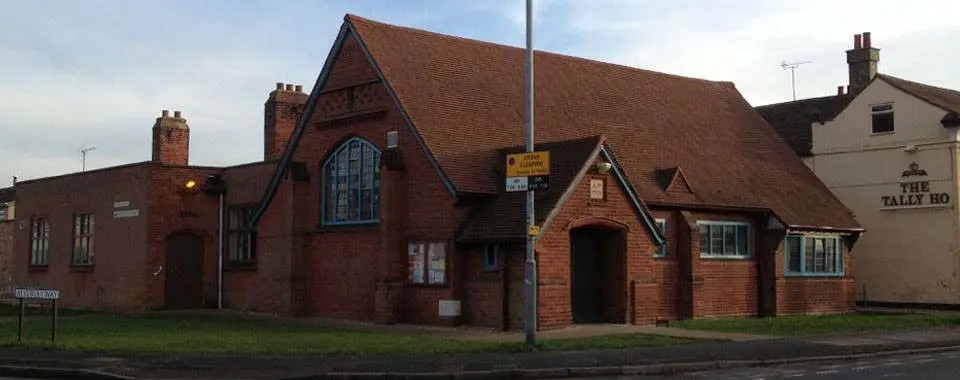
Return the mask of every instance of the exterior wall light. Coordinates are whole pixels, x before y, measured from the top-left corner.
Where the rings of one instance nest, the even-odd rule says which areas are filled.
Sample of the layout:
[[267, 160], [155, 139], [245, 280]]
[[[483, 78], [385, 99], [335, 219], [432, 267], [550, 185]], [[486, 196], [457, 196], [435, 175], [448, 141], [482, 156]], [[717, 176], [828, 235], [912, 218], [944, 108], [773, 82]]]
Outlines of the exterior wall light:
[[185, 187], [186, 189], [191, 190], [196, 187], [197, 183], [193, 180], [189, 180], [191, 181], [186, 182]]
[[595, 164], [597, 171], [601, 174], [605, 174], [609, 172], [612, 168], [612, 164], [608, 162], [602, 161], [601, 161]]

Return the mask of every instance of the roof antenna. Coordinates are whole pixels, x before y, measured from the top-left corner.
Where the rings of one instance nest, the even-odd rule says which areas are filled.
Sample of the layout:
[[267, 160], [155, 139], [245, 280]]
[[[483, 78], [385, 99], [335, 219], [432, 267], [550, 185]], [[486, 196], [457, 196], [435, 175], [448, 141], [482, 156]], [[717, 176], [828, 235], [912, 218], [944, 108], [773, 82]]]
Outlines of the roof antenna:
[[793, 100], [796, 101], [795, 75], [795, 69], [802, 64], [810, 63], [813, 61], [807, 61], [788, 63], [784, 60], [781, 64], [781, 66], [784, 70], [791, 69], [791, 79], [793, 96]]
[[87, 153], [96, 149], [96, 147], [92, 147], [88, 148], [81, 148], [80, 153], [81, 151], [82, 159], [82, 171], [85, 171], [85, 165], [86, 157]]

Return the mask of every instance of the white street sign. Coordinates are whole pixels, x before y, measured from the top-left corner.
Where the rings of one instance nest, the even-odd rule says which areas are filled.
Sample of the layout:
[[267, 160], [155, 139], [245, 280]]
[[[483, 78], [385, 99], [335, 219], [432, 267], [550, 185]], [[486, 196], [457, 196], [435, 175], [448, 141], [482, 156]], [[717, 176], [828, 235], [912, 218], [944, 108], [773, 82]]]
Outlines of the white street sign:
[[508, 192], [527, 191], [528, 187], [528, 177], [524, 176], [520, 177], [506, 177], [506, 191]]
[[16, 288], [15, 291], [15, 298], [22, 299], [34, 299], [51, 300], [55, 300], [59, 299], [60, 290], [42, 289], [30, 289]]

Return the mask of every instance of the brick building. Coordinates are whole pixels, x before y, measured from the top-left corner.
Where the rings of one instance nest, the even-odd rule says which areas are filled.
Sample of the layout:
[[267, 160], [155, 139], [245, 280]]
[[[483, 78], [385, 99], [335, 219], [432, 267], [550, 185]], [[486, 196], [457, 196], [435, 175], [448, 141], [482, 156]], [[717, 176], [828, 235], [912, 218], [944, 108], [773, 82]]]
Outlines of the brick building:
[[[520, 151], [524, 143], [523, 49], [384, 24], [348, 14], [312, 91], [280, 83], [264, 105], [264, 161], [231, 168], [189, 167], [189, 128], [179, 113], [159, 117], [154, 128], [154, 158], [149, 162], [17, 183], [20, 217], [50, 228], [49, 240], [31, 244], [29, 229], [17, 232], [16, 252], [32, 252], [44, 246], [41, 265], [29, 265], [26, 254], [16, 256], [15, 267], [18, 281], [63, 288], [66, 303], [124, 310], [215, 306], [218, 298], [218, 248], [223, 244], [223, 307], [295, 315], [440, 325], [466, 324], [508, 329], [522, 328], [524, 242], [523, 193], [504, 191], [505, 154]], [[851, 248], [862, 230], [849, 213], [729, 83], [687, 78], [543, 52], [535, 53], [537, 149], [551, 152], [550, 189], [536, 192], [539, 327], [554, 328], [576, 323], [650, 323], [658, 319], [841, 312], [852, 311]], [[784, 267], [803, 254], [829, 270], [815, 276], [784, 277]], [[808, 242], [809, 252], [784, 252], [784, 243]], [[223, 228], [219, 228], [219, 196], [224, 196]]]
[[11, 283], [11, 262], [13, 254], [13, 237], [15, 226], [14, 222], [15, 218], [15, 193], [12, 187], [7, 188], [0, 188], [0, 297], [6, 296], [9, 287]]

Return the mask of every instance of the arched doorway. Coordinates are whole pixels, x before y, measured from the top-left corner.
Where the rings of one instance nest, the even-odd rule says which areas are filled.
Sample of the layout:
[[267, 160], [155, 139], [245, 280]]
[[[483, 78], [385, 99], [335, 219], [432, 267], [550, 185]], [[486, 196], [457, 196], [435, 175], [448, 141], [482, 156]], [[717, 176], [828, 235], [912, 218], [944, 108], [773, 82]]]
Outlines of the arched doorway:
[[625, 273], [626, 267], [625, 263], [626, 235], [624, 230], [603, 226], [589, 225], [572, 229], [570, 233], [571, 291], [571, 302], [573, 322], [577, 324], [602, 323], [626, 323], [626, 305], [625, 298], [626, 288]]
[[202, 237], [196, 234], [188, 232], [173, 233], [166, 239], [165, 256], [165, 309], [195, 309], [203, 307], [203, 270], [204, 242]]

